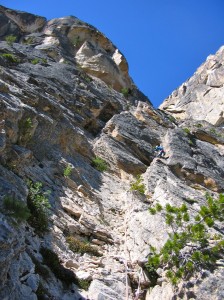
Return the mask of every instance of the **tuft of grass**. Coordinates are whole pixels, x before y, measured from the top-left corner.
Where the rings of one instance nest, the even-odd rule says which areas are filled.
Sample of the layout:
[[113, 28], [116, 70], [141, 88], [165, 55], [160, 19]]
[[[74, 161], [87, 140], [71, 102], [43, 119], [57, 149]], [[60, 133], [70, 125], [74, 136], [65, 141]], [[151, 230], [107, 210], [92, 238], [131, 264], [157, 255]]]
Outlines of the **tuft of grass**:
[[19, 129], [26, 131], [31, 128], [33, 127], [33, 125], [32, 121], [30, 117], [29, 117], [24, 120], [20, 120], [19, 125]]
[[101, 255], [97, 249], [89, 244], [81, 241], [72, 236], [68, 236], [66, 239], [67, 242], [69, 246], [69, 248], [72, 252], [77, 253], [83, 254], [88, 253], [98, 257], [101, 256]]
[[183, 128], [183, 130], [186, 134], [190, 134], [190, 129], [188, 128]]
[[89, 288], [91, 282], [87, 280], [82, 279], [78, 279], [78, 286], [82, 289], [87, 291]]
[[13, 63], [18, 63], [20, 62], [19, 58], [18, 58], [14, 55], [10, 53], [5, 53], [1, 54], [2, 57], [8, 61], [6, 62]]
[[122, 87], [121, 92], [124, 96], [124, 97], [128, 98], [127, 97], [132, 94], [132, 92], [130, 88], [123, 88]]
[[14, 35], [8, 35], [7, 37], [6, 35], [5, 41], [6, 41], [8, 45], [12, 46], [12, 44], [16, 41], [17, 37]]
[[34, 58], [36, 59], [31, 60], [31, 63], [34, 65], [38, 64], [39, 62], [40, 64], [40, 60], [38, 58]]
[[92, 163], [91, 165], [96, 169], [101, 172], [107, 171], [108, 167], [107, 163], [106, 162], [106, 161], [101, 158], [97, 156], [94, 159], [93, 157]]
[[64, 177], [67, 177], [65, 178], [70, 177], [71, 173], [72, 173], [72, 169], [71, 165], [68, 164], [65, 168], [63, 172]]

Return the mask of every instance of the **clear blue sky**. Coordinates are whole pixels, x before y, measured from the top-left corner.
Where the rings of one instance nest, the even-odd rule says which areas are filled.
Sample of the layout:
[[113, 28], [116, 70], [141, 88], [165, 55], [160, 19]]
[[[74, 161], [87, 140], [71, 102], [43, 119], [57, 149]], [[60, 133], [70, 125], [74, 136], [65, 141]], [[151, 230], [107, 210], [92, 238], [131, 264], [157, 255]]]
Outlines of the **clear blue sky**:
[[208, 55], [213, 54], [224, 44], [224, 0], [115, 0], [111, 1], [99, 0], [94, 1], [90, 0], [47, 0], [43, 1], [39, 0], [22, 0], [18, 1], [12, 0], [2, 0], [0, 4], [7, 7], [32, 13], [43, 16], [49, 19], [71, 15], [75, 16], [82, 20], [94, 26], [108, 37], [118, 48], [125, 56], [129, 64], [129, 72], [135, 83], [144, 94], [147, 95], [156, 108], [174, 90], [191, 76], [196, 70], [206, 59]]

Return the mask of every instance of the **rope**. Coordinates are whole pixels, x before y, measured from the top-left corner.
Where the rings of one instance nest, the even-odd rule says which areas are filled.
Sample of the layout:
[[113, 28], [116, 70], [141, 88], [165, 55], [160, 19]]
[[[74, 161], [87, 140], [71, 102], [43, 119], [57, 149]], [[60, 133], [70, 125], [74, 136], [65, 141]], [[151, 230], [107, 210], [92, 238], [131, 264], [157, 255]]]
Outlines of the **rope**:
[[[126, 284], [126, 288], [125, 299], [128, 300], [129, 295], [128, 294], [128, 273], [127, 258], [128, 253], [127, 248], [127, 210], [126, 208], [125, 219], [125, 268]], [[126, 205], [127, 207], [127, 203], [126, 201]]]
[[139, 276], [138, 283], [138, 287], [135, 294], [135, 300], [138, 300], [138, 298], [140, 294], [141, 289], [140, 286], [141, 281], [141, 277], [143, 273], [142, 268], [140, 268]]

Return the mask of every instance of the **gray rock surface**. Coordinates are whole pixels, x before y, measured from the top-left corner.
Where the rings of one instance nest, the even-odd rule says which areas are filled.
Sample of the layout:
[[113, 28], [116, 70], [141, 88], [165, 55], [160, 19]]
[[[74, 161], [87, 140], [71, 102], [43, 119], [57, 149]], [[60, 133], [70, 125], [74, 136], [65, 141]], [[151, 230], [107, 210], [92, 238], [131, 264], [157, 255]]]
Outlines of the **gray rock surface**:
[[177, 89], [160, 105], [160, 109], [166, 110], [176, 118], [181, 119], [205, 120], [217, 126], [223, 126], [224, 122], [224, 85], [224, 47], [222, 46], [215, 55], [210, 55], [207, 59], [197, 70], [192, 76]]

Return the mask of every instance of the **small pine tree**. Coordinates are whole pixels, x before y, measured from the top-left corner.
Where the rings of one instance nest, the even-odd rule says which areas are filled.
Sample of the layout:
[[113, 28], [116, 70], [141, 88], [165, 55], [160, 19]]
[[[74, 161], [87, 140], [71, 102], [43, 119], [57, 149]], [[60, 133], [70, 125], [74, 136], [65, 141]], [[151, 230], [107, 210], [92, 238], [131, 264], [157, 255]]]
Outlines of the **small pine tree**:
[[220, 194], [218, 199], [213, 199], [211, 196], [207, 195], [207, 205], [202, 205], [193, 220], [190, 217], [187, 206], [184, 204], [179, 207], [172, 206], [168, 203], [164, 209], [158, 204], [154, 207], [149, 209], [151, 214], [155, 214], [161, 212], [165, 220], [167, 225], [172, 229], [168, 239], [160, 251], [150, 245], [150, 254], [146, 266], [150, 274], [154, 276], [157, 268], [161, 267], [168, 270], [166, 275], [173, 285], [176, 285], [180, 279], [188, 279], [194, 274], [203, 269], [213, 269], [216, 261], [224, 256], [224, 233], [222, 232], [218, 234], [211, 234], [209, 228], [214, 228], [216, 221], [224, 221], [224, 195]]
[[137, 191], [141, 194], [145, 194], [145, 186], [143, 182], [143, 177], [142, 179], [141, 175], [137, 175], [136, 178], [136, 180], [135, 181], [131, 183], [130, 190], [133, 191]]

